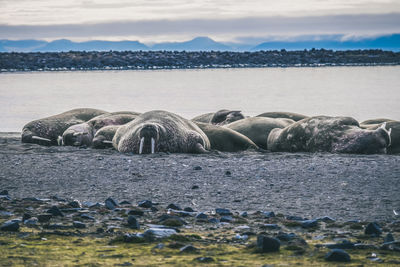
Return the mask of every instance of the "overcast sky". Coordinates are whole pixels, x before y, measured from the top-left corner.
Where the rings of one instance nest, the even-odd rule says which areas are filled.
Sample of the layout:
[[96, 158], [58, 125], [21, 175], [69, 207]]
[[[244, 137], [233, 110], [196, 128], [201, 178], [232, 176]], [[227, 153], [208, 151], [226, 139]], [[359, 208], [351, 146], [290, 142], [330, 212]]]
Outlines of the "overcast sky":
[[254, 0], [250, 1], [240, 0], [194, 0], [190, 1], [176, 0], [67, 0], [0, 0], [0, 39], [43, 39], [50, 40], [64, 38], [79, 40], [101, 39], [106, 40], [138, 40], [144, 42], [177, 41], [187, 40], [197, 36], [208, 36], [218, 41], [255, 40], [273, 38], [290, 38], [303, 35], [343, 35], [349, 38], [363, 36], [400, 33], [400, 0]]

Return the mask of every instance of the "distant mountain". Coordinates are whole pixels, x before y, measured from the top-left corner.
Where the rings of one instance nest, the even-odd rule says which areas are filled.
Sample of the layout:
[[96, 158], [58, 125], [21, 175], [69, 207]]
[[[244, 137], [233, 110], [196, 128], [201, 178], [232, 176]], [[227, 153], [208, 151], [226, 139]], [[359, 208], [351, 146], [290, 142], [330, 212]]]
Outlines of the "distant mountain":
[[0, 51], [7, 52], [7, 51], [18, 52], [28, 52], [33, 51], [33, 50], [46, 45], [47, 43], [46, 41], [34, 40], [15, 40], [17, 41], [11, 40], [0, 40]]
[[395, 34], [391, 35], [378, 37], [374, 39], [373, 38], [357, 39], [341, 41], [342, 40], [321, 40], [299, 41], [277, 41], [265, 42], [258, 45], [252, 49], [252, 51], [265, 50], [278, 50], [282, 49], [291, 50], [296, 50], [311, 49], [313, 48], [318, 49], [325, 48], [323, 49], [342, 50], [369, 49], [380, 49], [385, 50], [400, 51], [400, 34]]
[[189, 41], [183, 42], [171, 42], [159, 43], [151, 46], [151, 50], [160, 50], [183, 51], [212, 51], [210, 50], [219, 51], [229, 51], [233, 48], [222, 43], [217, 42], [207, 37], [198, 37]]
[[56, 40], [48, 43], [44, 46], [34, 50], [34, 51], [39, 52], [48, 52], [71, 51], [111, 51], [109, 50], [118, 51], [126, 51], [130, 50], [134, 51], [141, 50], [148, 50], [147, 46], [137, 41], [100, 41], [74, 42], [64, 39], [60, 40]]

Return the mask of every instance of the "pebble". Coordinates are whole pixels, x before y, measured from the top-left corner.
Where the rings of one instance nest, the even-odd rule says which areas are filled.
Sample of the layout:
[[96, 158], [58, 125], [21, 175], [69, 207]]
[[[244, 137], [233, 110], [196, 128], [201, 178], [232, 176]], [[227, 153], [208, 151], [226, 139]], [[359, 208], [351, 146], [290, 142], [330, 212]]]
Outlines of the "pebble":
[[144, 215], [144, 211], [140, 210], [133, 209], [128, 211], [128, 215], [142, 216]]
[[60, 209], [56, 206], [52, 206], [48, 211], [47, 209], [47, 213], [48, 213], [54, 216], [58, 216], [62, 217], [64, 216]]
[[202, 170], [202, 167], [200, 166], [197, 166], [193, 167], [193, 170]]
[[245, 211], [241, 213], [240, 216], [244, 217], [248, 217], [248, 213]]
[[117, 206], [118, 206], [117, 201], [115, 201], [112, 197], [111, 199], [110, 197], [105, 200], [105, 205], [108, 209], [113, 210], [115, 210]]
[[49, 222], [52, 217], [52, 215], [50, 214], [39, 214], [37, 217], [39, 222], [42, 223], [44, 223]]
[[217, 208], [216, 209], [216, 213], [221, 216], [227, 216], [232, 215], [231, 211], [229, 209]]
[[272, 211], [265, 211], [263, 213], [262, 211], [262, 215], [265, 217], [263, 218], [270, 218], [275, 217], [275, 213]]
[[147, 200], [142, 200], [144, 201], [140, 201], [138, 204], [139, 207], [146, 208], [150, 208], [154, 205], [153, 204], [151, 201]]
[[8, 211], [0, 211], [0, 216], [5, 217], [9, 217], [13, 215], [13, 213]]
[[81, 203], [79, 201], [75, 200], [70, 202], [69, 201], [68, 206], [70, 206], [72, 208], [81, 208]]
[[129, 227], [133, 229], [140, 229], [140, 225], [137, 219], [134, 215], [129, 215], [127, 220], [128, 224]]
[[86, 224], [82, 222], [78, 221], [73, 221], [73, 225], [75, 228], [82, 229], [86, 228]]
[[220, 222], [224, 222], [231, 223], [233, 220], [234, 219], [230, 216], [223, 216], [220, 218]]
[[26, 220], [24, 220], [24, 224], [28, 226], [36, 226], [38, 222], [38, 219], [33, 217], [34, 218], [30, 218]]
[[199, 251], [197, 250], [199, 249], [191, 245], [187, 245], [181, 248], [180, 249], [180, 253], [191, 253]]
[[200, 213], [198, 214], [194, 217], [198, 220], [199, 220], [203, 221], [208, 219], [208, 216], [204, 213]]
[[193, 185], [191, 189], [193, 189], [191, 190], [199, 189], [199, 186], [197, 185]]
[[18, 231], [20, 227], [18, 222], [14, 221], [10, 220], [12, 221], [7, 221], [3, 223], [0, 227], [0, 230], [3, 231]]
[[226, 176], [231, 176], [232, 175], [231, 171], [227, 170], [225, 173]]
[[382, 230], [381, 227], [375, 222], [371, 222], [373, 223], [369, 223], [366, 227], [365, 230], [365, 234], [367, 235], [371, 235], [380, 236], [382, 234]]
[[238, 240], [243, 240], [244, 241], [248, 240], [249, 236], [248, 238], [248, 235], [243, 234], [245, 235], [236, 234], [234, 238]]
[[172, 203], [168, 205], [167, 208], [168, 209], [178, 210], [182, 210], [182, 208], [178, 205]]
[[274, 252], [279, 251], [280, 247], [280, 241], [276, 238], [269, 237], [264, 235], [258, 235], [257, 238], [257, 246], [260, 250], [260, 251], [264, 253], [267, 252]]
[[351, 258], [349, 254], [345, 251], [341, 249], [331, 249], [325, 256], [325, 260], [327, 261], [344, 262], [350, 262], [351, 260]]
[[130, 234], [128, 233], [123, 236], [123, 238], [124, 242], [129, 243], [139, 243], [144, 242], [144, 235], [140, 233], [134, 233]]
[[314, 219], [315, 220], [306, 220], [301, 222], [301, 226], [304, 228], [308, 228], [317, 227], [318, 225], [318, 220]]

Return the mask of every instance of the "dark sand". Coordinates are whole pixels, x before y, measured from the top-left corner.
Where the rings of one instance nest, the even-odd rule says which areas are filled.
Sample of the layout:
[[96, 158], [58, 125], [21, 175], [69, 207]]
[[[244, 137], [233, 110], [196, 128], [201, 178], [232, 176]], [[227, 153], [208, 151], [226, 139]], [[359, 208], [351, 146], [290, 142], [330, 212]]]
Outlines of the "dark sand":
[[[105, 150], [83, 149], [71, 147], [46, 147], [30, 144], [21, 144], [18, 133], [0, 133], [0, 190], [8, 190], [12, 198], [36, 197], [47, 198], [55, 195], [65, 198], [72, 198], [84, 201], [103, 202], [107, 197], [111, 196], [120, 201], [127, 200], [134, 202], [147, 199], [163, 204], [176, 203], [184, 207], [189, 206], [201, 211], [213, 210], [217, 207], [226, 208], [238, 211], [268, 211], [311, 218], [327, 215], [340, 220], [362, 219], [367, 221], [395, 219], [393, 209], [400, 210], [400, 155], [346, 155], [322, 153], [263, 153], [250, 151], [241, 153], [223, 153], [213, 152], [207, 155], [176, 154], [134, 155], [122, 154], [110, 149]], [[196, 184], [199, 189], [191, 189]]]

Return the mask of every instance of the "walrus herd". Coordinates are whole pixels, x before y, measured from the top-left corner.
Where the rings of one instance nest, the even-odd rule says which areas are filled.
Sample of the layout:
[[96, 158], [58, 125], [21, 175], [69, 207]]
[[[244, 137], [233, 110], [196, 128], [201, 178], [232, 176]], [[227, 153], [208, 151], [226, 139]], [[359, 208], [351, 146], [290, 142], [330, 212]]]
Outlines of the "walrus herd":
[[97, 148], [113, 147], [121, 153], [147, 154], [160, 152], [179, 153], [205, 153], [211, 150], [216, 150], [226, 152], [235, 152], [249, 149], [264, 150], [275, 152], [321, 152], [369, 154], [400, 153], [400, 121], [389, 119], [371, 119], [361, 123], [350, 117], [309, 116], [288, 112], [268, 112], [252, 117], [244, 116], [241, 111], [223, 110], [198, 116], [189, 120], [171, 112], [156, 110], [143, 113], [129, 111], [109, 112], [96, 109], [80, 108], [30, 122], [23, 127], [22, 134], [22, 142], [44, 145], [60, 145], [83, 146]]

